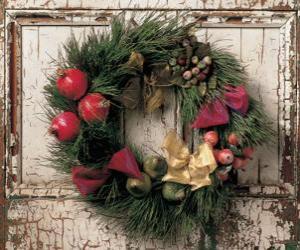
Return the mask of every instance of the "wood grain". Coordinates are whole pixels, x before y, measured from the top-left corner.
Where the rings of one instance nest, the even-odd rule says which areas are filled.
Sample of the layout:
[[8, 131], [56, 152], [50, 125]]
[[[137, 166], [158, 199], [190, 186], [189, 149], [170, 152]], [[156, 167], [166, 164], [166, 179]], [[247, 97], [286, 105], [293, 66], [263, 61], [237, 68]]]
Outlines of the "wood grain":
[[[0, 233], [7, 238], [6, 249], [179, 249], [200, 249], [207, 241], [201, 238], [198, 228], [187, 241], [172, 245], [165, 245], [159, 241], [136, 242], [127, 238], [124, 231], [107, 222], [106, 217], [93, 217], [91, 209], [74, 199], [78, 195], [71, 186], [60, 182], [60, 176], [41, 165], [41, 156], [46, 154], [47, 149], [44, 144], [47, 126], [41, 120], [43, 101], [41, 92], [46, 80], [46, 75], [52, 73], [55, 68], [51, 63], [50, 55], [56, 58], [58, 49], [72, 31], [78, 36], [84, 37], [89, 31], [91, 26], [98, 26], [109, 22], [112, 15], [118, 13], [122, 8], [133, 9], [149, 8], [157, 10], [180, 10], [192, 8], [191, 20], [199, 17], [205, 27], [196, 32], [202, 40], [217, 40], [241, 58], [247, 66], [247, 70], [251, 76], [252, 94], [265, 102], [267, 110], [276, 121], [279, 134], [278, 147], [272, 146], [276, 150], [262, 155], [258, 154], [256, 159], [263, 159], [261, 164], [254, 160], [248, 171], [239, 176], [240, 183], [250, 185], [249, 192], [245, 194], [259, 197], [233, 199], [231, 209], [232, 214], [224, 224], [217, 236], [218, 244], [217, 249], [285, 249], [287, 244], [293, 244], [298, 240], [297, 231], [298, 209], [294, 197], [295, 192], [294, 173], [294, 154], [298, 152], [292, 139], [297, 135], [296, 108], [297, 102], [295, 74], [296, 65], [295, 48], [296, 40], [294, 31], [296, 24], [294, 12], [281, 11], [295, 8], [295, 0], [257, 1], [248, 0], [228, 1], [219, 0], [205, 1], [150, 1], [43, 0], [8, 0], [7, 5], [6, 34], [6, 45], [4, 39], [4, 25], [1, 26], [0, 55], [4, 55], [4, 43], [9, 51], [10, 37], [8, 25], [12, 22], [22, 25], [22, 93], [23, 159], [22, 174], [23, 184], [11, 186], [6, 180], [6, 190], [0, 190], [0, 196], [6, 191], [8, 198], [2, 205], [6, 217], [0, 219], [8, 221], [8, 231]], [[125, 132], [128, 140], [141, 146], [145, 155], [159, 150], [161, 139], [169, 128], [176, 127], [180, 133], [180, 123], [175, 121], [179, 111], [173, 107], [176, 97], [170, 92], [166, 108], [151, 115], [126, 113]], [[6, 51], [6, 64], [1, 56], [0, 71], [1, 95], [5, 103], [6, 111], [10, 112], [9, 88], [4, 80], [5, 71], [9, 66], [9, 55]], [[11, 153], [9, 146], [13, 139], [7, 129], [7, 144], [5, 162], [1, 169], [6, 169], [7, 181], [12, 173], [20, 175], [17, 171], [20, 163], [14, 159], [13, 172], [10, 167]], [[2, 129], [9, 127], [9, 114], [3, 120]], [[95, 10], [109, 7], [114, 10]], [[265, 197], [282, 197], [274, 200]], [[279, 182], [284, 185], [270, 186]], [[271, 11], [253, 11], [256, 9]], [[220, 11], [226, 9], [231, 11]]]

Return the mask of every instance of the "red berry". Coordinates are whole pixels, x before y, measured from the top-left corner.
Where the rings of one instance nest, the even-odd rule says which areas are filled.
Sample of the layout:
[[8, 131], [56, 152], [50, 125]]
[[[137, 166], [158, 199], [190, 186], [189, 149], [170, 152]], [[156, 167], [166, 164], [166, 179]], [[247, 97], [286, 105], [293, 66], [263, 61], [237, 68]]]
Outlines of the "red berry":
[[90, 93], [80, 100], [78, 108], [80, 117], [85, 121], [89, 123], [99, 121], [104, 121], [108, 115], [110, 106], [110, 102], [103, 96], [99, 93]]
[[181, 66], [185, 66], [187, 62], [187, 61], [186, 57], [180, 56], [181, 57], [177, 58], [177, 64]]
[[62, 70], [58, 70], [58, 74], [61, 76], [57, 79], [57, 87], [60, 94], [65, 97], [72, 100], [77, 100], [81, 98], [86, 92], [88, 86], [87, 77], [85, 73], [77, 69], [66, 69]]
[[254, 149], [251, 147], [247, 147], [243, 149], [243, 153], [244, 157], [251, 159], [254, 152]]
[[232, 167], [236, 169], [242, 169], [244, 165], [244, 159], [237, 157], [235, 157], [233, 163], [232, 162]]
[[228, 180], [229, 176], [229, 174], [227, 172], [217, 171], [216, 174], [219, 180], [224, 181]]
[[193, 75], [198, 75], [200, 73], [200, 69], [197, 67], [193, 67], [192, 70], [191, 70]]
[[240, 169], [244, 170], [248, 163], [248, 159], [246, 159], [235, 157], [235, 158], [232, 164], [233, 168], [238, 169], [236, 170]]
[[205, 133], [204, 136], [204, 141], [209, 144], [213, 147], [217, 144], [219, 139], [218, 137], [218, 133], [214, 131], [209, 131]]
[[239, 143], [239, 141], [237, 135], [233, 133], [232, 133], [228, 136], [228, 140], [227, 138], [229, 144], [232, 145], [233, 145], [237, 146]]
[[202, 81], [206, 79], [207, 75], [202, 72], [201, 72], [196, 76], [199, 81]]
[[231, 150], [227, 149], [224, 149], [220, 151], [218, 155], [218, 162], [219, 162], [223, 165], [227, 165], [232, 163], [234, 159], [234, 156]]
[[188, 70], [186, 71], [182, 74], [182, 77], [186, 80], [190, 80], [192, 77], [192, 72]]
[[80, 131], [80, 121], [78, 117], [72, 112], [63, 112], [54, 117], [51, 123], [49, 130], [50, 133], [56, 136], [59, 141], [68, 141], [72, 140], [76, 138]]

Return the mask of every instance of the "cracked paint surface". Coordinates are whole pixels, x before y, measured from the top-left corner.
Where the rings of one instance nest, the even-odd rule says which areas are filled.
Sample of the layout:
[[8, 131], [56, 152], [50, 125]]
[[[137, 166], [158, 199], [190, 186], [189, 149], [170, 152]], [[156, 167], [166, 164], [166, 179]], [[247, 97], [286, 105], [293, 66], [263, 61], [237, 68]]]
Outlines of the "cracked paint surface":
[[[32, 200], [15, 200], [10, 203], [8, 222], [9, 220], [7, 249], [104, 249], [119, 250], [132, 249], [167, 249], [196, 249], [200, 244], [200, 231], [195, 233], [186, 241], [179, 242], [173, 245], [168, 244], [155, 240], [150, 240], [146, 242], [139, 242], [128, 239], [123, 231], [113, 222], [103, 216], [95, 215], [94, 209], [87, 209], [82, 202], [68, 199], [52, 200], [42, 199]], [[292, 201], [287, 203], [273, 200], [250, 200], [246, 201], [233, 201], [231, 208], [231, 216], [225, 221], [217, 237], [219, 243], [217, 249], [268, 249], [271, 247], [277, 247], [274, 249], [284, 249], [284, 242], [293, 240], [294, 220], [293, 212], [295, 212], [295, 207]], [[282, 216], [287, 208], [285, 219]]]
[[20, 201], [16, 200], [11, 202], [10, 206], [8, 234], [8, 241], [6, 245], [8, 249], [89, 249], [109, 249], [113, 250], [134, 249], [186, 249], [190, 249], [191, 246], [196, 246], [199, 239], [199, 234], [192, 235], [189, 240], [184, 243], [173, 245], [169, 245], [158, 241], [138, 242], [129, 240], [121, 229], [113, 222], [103, 216], [95, 215], [95, 211], [86, 208], [82, 202], [71, 200], [59, 200], [55, 201], [47, 200], [27, 200]]
[[[300, 218], [296, 201], [294, 152], [296, 147], [297, 103], [295, 29], [296, 23], [295, 12], [289, 11], [296, 8], [296, 0], [210, 0], [204, 1], [192, 0], [174, 1], [160, 0], [135, 1], [119, 0], [105, 1], [87, 0], [6, 0], [6, 8], [8, 9], [6, 22], [7, 54], [6, 66], [3, 59], [5, 27], [3, 23], [0, 27], [0, 69], [1, 97], [10, 96], [10, 89], [4, 83], [5, 65], [7, 70], [7, 81], [11, 78], [9, 74], [10, 50], [12, 41], [11, 22], [15, 25], [15, 74], [16, 88], [21, 76], [24, 84], [28, 81], [28, 87], [23, 92], [23, 124], [34, 131], [41, 129], [43, 125], [35, 126], [32, 120], [40, 111], [35, 105], [35, 99], [41, 101], [39, 78], [43, 79], [44, 75], [36, 75], [30, 67], [45, 73], [53, 71], [45, 54], [57, 53], [57, 48], [49, 40], [55, 29], [60, 30], [59, 25], [65, 25], [65, 31], [75, 31], [79, 36], [82, 32], [82, 28], [76, 26], [84, 25], [87, 33], [90, 26], [98, 26], [109, 25], [110, 17], [123, 9], [192, 10], [192, 14], [186, 18], [197, 18], [204, 27], [200, 33], [205, 39], [218, 38], [218, 34], [231, 38], [224, 42], [250, 66], [249, 72], [255, 76], [258, 83], [257, 96], [263, 99], [265, 94], [270, 99], [266, 100], [267, 109], [278, 119], [280, 153], [280, 157], [260, 167], [255, 164], [248, 171], [239, 177], [240, 184], [247, 185], [247, 191], [243, 197], [232, 199], [230, 215], [224, 222], [216, 236], [218, 242], [217, 249], [284, 249], [287, 244], [295, 245], [298, 239], [297, 228]], [[154, 240], [140, 242], [127, 238], [125, 232], [107, 217], [95, 215], [95, 211], [76, 199], [77, 194], [73, 187], [64, 182], [60, 174], [51, 172], [39, 165], [41, 159], [38, 154], [30, 158], [35, 150], [29, 147], [23, 157], [27, 163], [20, 168], [21, 157], [7, 148], [7, 165], [3, 166], [1, 177], [6, 173], [6, 192], [8, 200], [1, 202], [5, 210], [1, 211], [2, 227], [6, 227], [6, 249], [109, 249], [113, 250], [118, 249], [168, 249], [201, 249], [208, 241], [198, 229], [186, 240], [173, 245]], [[164, 130], [177, 125], [174, 116], [179, 110], [173, 109], [158, 115], [158, 124], [150, 116], [142, 119], [135, 114], [128, 114], [127, 139], [137, 138], [136, 143], [141, 143], [145, 152], [158, 143]], [[20, 139], [18, 133], [7, 140], [8, 146], [18, 145]], [[7, 129], [12, 124], [1, 124], [1, 131]], [[9, 99], [1, 99], [6, 105], [9, 113]], [[135, 136], [135, 126], [139, 127], [140, 137]], [[26, 63], [25, 68], [20, 68], [20, 58]], [[58, 39], [64, 40], [67, 33], [62, 32]], [[5, 195], [3, 187], [0, 191], [1, 198]], [[171, 94], [170, 104], [174, 103], [175, 99]], [[0, 242], [2, 247], [5, 240], [1, 237]], [[20, 121], [14, 129], [19, 129]], [[19, 39], [22, 33], [23, 41]], [[106, 11], [97, 9], [111, 9]], [[4, 105], [0, 101], [2, 110]], [[257, 42], [253, 43], [253, 37]]]

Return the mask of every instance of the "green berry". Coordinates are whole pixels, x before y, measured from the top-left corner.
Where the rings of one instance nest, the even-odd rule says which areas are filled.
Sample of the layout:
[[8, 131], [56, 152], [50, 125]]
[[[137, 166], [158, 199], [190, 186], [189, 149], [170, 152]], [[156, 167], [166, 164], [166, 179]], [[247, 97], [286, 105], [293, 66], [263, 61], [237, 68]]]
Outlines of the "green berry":
[[198, 56], [193, 56], [191, 59], [192, 63], [194, 64], [198, 64], [199, 63], [199, 59]]
[[204, 64], [201, 60], [197, 65], [197, 67], [201, 70], [205, 69], [206, 68], [206, 64]]
[[212, 64], [212, 60], [211, 57], [207, 56], [206, 56], [201, 60], [207, 65], [211, 65]]

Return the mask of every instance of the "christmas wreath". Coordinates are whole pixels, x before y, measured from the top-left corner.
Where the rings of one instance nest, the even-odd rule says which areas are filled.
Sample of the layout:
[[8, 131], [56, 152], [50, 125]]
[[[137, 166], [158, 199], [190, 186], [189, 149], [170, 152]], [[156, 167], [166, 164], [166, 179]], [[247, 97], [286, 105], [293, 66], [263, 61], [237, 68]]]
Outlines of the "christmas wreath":
[[[48, 102], [47, 113], [51, 123], [49, 130], [57, 139], [50, 147], [51, 155], [51, 165], [62, 171], [71, 174], [73, 182], [83, 196], [105, 214], [117, 218], [131, 236], [144, 238], [151, 237], [167, 239], [187, 235], [198, 225], [202, 225], [203, 229], [208, 230], [217, 223], [224, 213], [236, 171], [244, 169], [251, 158], [256, 145], [260, 145], [269, 140], [273, 134], [271, 124], [259, 103], [248, 95], [245, 85], [247, 77], [239, 61], [228, 52], [198, 41], [193, 32], [194, 24], [183, 25], [176, 16], [166, 18], [159, 14], [145, 15], [138, 26], [132, 19], [125, 22], [122, 16], [113, 19], [110, 33], [92, 34], [80, 45], [73, 36], [65, 46], [66, 56], [59, 66], [56, 75], [49, 78], [49, 82], [45, 88], [45, 95]], [[144, 113], [151, 113], [163, 106], [168, 88], [173, 90], [178, 97], [181, 115], [180, 121], [183, 126], [189, 127], [199, 134], [199, 139], [192, 152], [175, 130], [170, 130], [160, 142], [164, 155], [142, 155], [138, 149], [138, 145], [124, 145], [122, 138], [121, 118], [124, 109], [135, 109], [142, 104]]]

